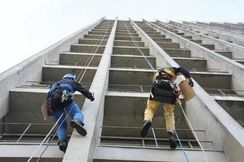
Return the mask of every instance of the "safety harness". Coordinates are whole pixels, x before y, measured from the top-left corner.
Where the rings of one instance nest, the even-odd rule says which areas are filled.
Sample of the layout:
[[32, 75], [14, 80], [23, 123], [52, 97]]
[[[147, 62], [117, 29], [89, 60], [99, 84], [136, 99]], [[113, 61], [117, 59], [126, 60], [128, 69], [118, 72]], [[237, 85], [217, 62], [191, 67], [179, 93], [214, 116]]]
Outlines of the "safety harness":
[[72, 102], [73, 99], [73, 95], [75, 95], [67, 90], [61, 88], [60, 85], [63, 82], [56, 82], [58, 83], [54, 84], [47, 98], [47, 102], [50, 107], [52, 111], [54, 111], [62, 109], [67, 106]]
[[165, 103], [175, 104], [178, 96], [178, 91], [176, 86], [172, 81], [171, 77], [169, 75], [165, 74], [164, 75], [160, 75], [160, 77], [156, 78], [157, 79], [153, 81], [153, 84], [151, 92], [150, 99], [153, 100], [159, 101]]

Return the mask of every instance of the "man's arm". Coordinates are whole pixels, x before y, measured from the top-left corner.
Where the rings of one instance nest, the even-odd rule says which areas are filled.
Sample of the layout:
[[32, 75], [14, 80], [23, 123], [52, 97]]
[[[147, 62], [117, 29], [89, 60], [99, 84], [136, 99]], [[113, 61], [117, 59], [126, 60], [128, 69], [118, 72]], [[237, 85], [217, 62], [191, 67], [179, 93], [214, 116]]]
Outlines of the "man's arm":
[[76, 82], [75, 83], [75, 84], [77, 91], [81, 92], [83, 95], [92, 101], [94, 101], [94, 97], [92, 93], [83, 86], [80, 84]]
[[191, 74], [190, 73], [187, 69], [182, 67], [177, 67], [179, 68], [174, 68], [176, 73], [177, 75], [177, 73], [181, 73], [187, 78], [191, 78]]
[[186, 69], [182, 67], [177, 67], [179, 68], [174, 68], [176, 73], [181, 73], [190, 81], [188, 82], [191, 87], [195, 86], [194, 85], [193, 81], [192, 81], [190, 72]]

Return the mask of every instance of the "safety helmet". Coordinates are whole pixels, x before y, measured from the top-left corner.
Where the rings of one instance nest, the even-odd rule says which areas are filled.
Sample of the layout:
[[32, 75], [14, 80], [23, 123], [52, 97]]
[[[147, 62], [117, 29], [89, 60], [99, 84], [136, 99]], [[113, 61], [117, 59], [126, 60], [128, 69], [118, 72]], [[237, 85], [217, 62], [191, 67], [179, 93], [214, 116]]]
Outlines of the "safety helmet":
[[161, 75], [167, 75], [171, 77], [172, 78], [176, 77], [175, 76], [174, 71], [173, 73], [172, 68], [166, 67], [168, 68], [161, 68], [157, 71], [159, 71]]
[[63, 77], [63, 79], [67, 79], [74, 80], [76, 79], [76, 75], [69, 73], [65, 74]]

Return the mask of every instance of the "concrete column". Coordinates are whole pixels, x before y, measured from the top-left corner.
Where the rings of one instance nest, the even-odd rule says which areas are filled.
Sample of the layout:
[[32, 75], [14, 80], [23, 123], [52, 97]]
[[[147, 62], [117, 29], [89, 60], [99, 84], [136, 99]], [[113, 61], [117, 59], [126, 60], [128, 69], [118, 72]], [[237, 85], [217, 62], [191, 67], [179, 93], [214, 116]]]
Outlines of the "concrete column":
[[117, 24], [117, 19], [114, 24], [107, 43], [103, 54], [97, 71], [95, 75], [92, 83], [90, 89], [91, 92], [94, 92], [95, 96], [95, 101], [90, 103], [90, 100], [86, 99], [82, 109], [85, 117], [85, 127], [88, 133], [85, 137], [81, 137], [76, 131], [73, 131], [68, 147], [63, 160], [65, 162], [88, 162], [93, 161], [93, 155], [98, 142], [97, 138], [100, 134], [101, 130], [103, 110], [104, 106], [104, 100], [107, 87], [108, 87], [109, 69], [111, 61], [111, 57], [113, 50], [113, 46]]

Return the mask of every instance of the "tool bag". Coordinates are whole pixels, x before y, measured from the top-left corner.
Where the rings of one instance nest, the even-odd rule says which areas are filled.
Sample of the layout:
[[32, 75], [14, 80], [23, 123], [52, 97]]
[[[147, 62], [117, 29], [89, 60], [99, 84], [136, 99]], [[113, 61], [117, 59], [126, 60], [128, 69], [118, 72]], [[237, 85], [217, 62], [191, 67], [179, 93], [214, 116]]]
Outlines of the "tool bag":
[[72, 102], [73, 98], [73, 93], [68, 93], [70, 92], [59, 87], [59, 85], [60, 83], [53, 85], [56, 87], [52, 87], [52, 91], [49, 95], [47, 99], [47, 102], [50, 107], [51, 107], [52, 111], [60, 110], [64, 108], [70, 104]]
[[151, 89], [152, 94], [151, 99], [154, 100], [159, 101], [165, 103], [175, 104], [177, 98], [177, 94], [174, 92], [176, 92], [174, 88], [172, 88], [172, 84], [171, 80], [166, 79], [162, 79], [160, 80], [156, 80], [153, 82], [152, 91]]

